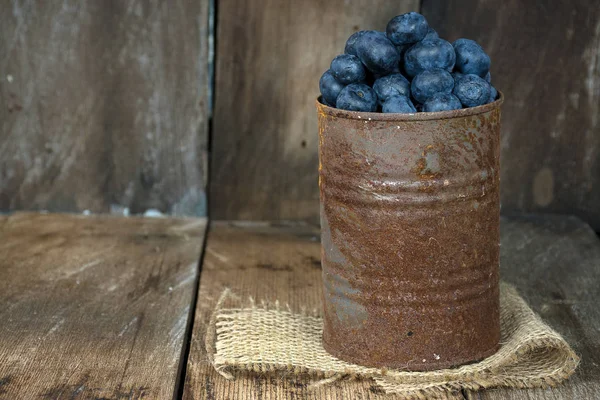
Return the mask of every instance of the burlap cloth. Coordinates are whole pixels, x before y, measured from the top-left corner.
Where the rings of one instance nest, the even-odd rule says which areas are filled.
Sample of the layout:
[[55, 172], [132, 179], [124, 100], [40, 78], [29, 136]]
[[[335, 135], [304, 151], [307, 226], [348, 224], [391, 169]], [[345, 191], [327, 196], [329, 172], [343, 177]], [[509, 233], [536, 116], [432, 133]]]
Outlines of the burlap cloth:
[[321, 340], [323, 325], [317, 311], [295, 313], [277, 303], [256, 305], [252, 299], [244, 302], [226, 290], [221, 297], [211, 319], [206, 338], [206, 347], [211, 362], [219, 373], [229, 379], [233, 379], [237, 370], [254, 371], [258, 373], [279, 372], [298, 374], [309, 374], [315, 378], [315, 385], [325, 384], [341, 377], [350, 376], [373, 380], [387, 393], [406, 399], [444, 398], [449, 394], [464, 389], [476, 390], [497, 387], [526, 388], [554, 386], [569, 377], [577, 367], [579, 358], [561, 336], [540, 320], [513, 288], [504, 282], [500, 287], [501, 305], [501, 348], [497, 353], [480, 362], [455, 368], [426, 372], [410, 372], [398, 370], [384, 370], [351, 364], [340, 360], [327, 353], [322, 347]]

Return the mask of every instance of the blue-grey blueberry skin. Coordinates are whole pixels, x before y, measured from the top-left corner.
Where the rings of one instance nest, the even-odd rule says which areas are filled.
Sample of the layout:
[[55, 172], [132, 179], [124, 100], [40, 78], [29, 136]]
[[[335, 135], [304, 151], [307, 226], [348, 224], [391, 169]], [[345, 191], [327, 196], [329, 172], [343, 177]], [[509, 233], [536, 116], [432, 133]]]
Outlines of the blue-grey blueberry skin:
[[424, 103], [432, 96], [437, 93], [447, 94], [451, 93], [454, 87], [454, 80], [451, 74], [446, 70], [439, 68], [433, 68], [435, 69], [426, 70], [415, 76], [411, 83], [411, 94], [416, 101], [420, 103]]
[[368, 69], [375, 74], [389, 74], [399, 67], [400, 57], [395, 47], [387, 38], [377, 31], [368, 31], [356, 39], [355, 47], [357, 55], [365, 66]]
[[487, 82], [491, 84], [491, 74], [489, 71], [485, 76], [484, 78]]
[[492, 103], [493, 102], [497, 99], [498, 95], [498, 93], [496, 89], [492, 86], [490, 84], [490, 96], [488, 102], [488, 103]]
[[462, 104], [458, 98], [452, 94], [446, 93], [439, 93], [429, 98], [423, 105], [423, 112], [433, 112], [454, 110], [462, 108]]
[[466, 74], [455, 81], [453, 93], [459, 99], [463, 106], [468, 107], [473, 107], [485, 104], [489, 102], [491, 91], [490, 85], [482, 78], [477, 75], [471, 74]]
[[381, 104], [389, 98], [397, 95], [410, 96], [410, 84], [406, 78], [401, 74], [398, 73], [385, 76], [378, 79], [373, 83], [373, 88]]
[[391, 40], [394, 45], [399, 45], [415, 43], [421, 41], [427, 34], [430, 29], [424, 16], [415, 12], [411, 12], [397, 16], [390, 20], [386, 28], [387, 37]]
[[456, 66], [457, 70], [464, 74], [474, 74], [484, 78], [489, 71], [491, 63], [490, 57], [485, 52], [482, 47], [473, 40], [461, 38], [455, 41], [453, 45], [456, 55]]
[[330, 70], [337, 81], [344, 85], [352, 83], [358, 83], [364, 81], [366, 78], [366, 72], [362, 63], [358, 57], [350, 54], [343, 54], [335, 57], [331, 63]]
[[352, 34], [348, 39], [345, 46], [345, 52], [346, 54], [357, 55], [356, 48], [356, 42], [360, 36], [361, 37], [367, 31], [363, 30], [364, 31], [358, 31]]
[[383, 103], [382, 110], [383, 113], [416, 113], [417, 111], [415, 107], [409, 98], [405, 96], [400, 95], [396, 95], [389, 98]]
[[353, 111], [376, 112], [378, 103], [377, 96], [372, 88], [364, 84], [350, 84], [341, 91], [336, 102], [336, 108], [344, 110]]
[[426, 70], [436, 68], [444, 69], [451, 72], [455, 63], [455, 54], [454, 49], [450, 43], [442, 39], [431, 39], [429, 40], [424, 40], [414, 45], [405, 52], [404, 59], [404, 67], [405, 71], [411, 78]]
[[337, 81], [334, 76], [331, 70], [327, 70], [321, 77], [319, 82], [319, 86], [321, 94], [327, 105], [328, 104], [335, 104], [338, 96], [344, 87], [344, 85]]
[[438, 33], [433, 29], [434, 28], [429, 27], [428, 33], [427, 33], [423, 39], [423, 40], [434, 39], [438, 39], [439, 37]]

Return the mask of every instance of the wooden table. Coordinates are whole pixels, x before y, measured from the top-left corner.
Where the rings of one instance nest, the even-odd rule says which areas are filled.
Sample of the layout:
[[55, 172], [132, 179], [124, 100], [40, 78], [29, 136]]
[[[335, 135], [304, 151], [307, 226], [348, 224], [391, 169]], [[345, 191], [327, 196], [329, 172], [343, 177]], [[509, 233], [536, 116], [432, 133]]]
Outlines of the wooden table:
[[[292, 309], [319, 307], [321, 295], [318, 228], [305, 224], [224, 222], [211, 222], [205, 252], [201, 258], [206, 220], [93, 217], [62, 215], [17, 214], [0, 218], [0, 398], [95, 399], [181, 398], [190, 399], [390, 399], [369, 381], [342, 381], [310, 391], [306, 378], [246, 375], [234, 381], [225, 380], [210, 367], [204, 348], [204, 335], [209, 317], [222, 290], [227, 287], [237, 293], [289, 304]], [[502, 220], [501, 277], [515, 285], [543, 319], [566, 337], [583, 359], [579, 370], [565, 385], [551, 390], [492, 390], [480, 393], [455, 393], [455, 399], [600, 399], [600, 242], [591, 228], [572, 216], [508, 217]], [[197, 261], [202, 258], [199, 284]]]
[[145, 219], [139, 218], [90, 217], [65, 215], [17, 214], [0, 220], [0, 399], [103, 399], [172, 398], [176, 389], [189, 329], [190, 316], [193, 311], [198, 275], [198, 262], [207, 220]]

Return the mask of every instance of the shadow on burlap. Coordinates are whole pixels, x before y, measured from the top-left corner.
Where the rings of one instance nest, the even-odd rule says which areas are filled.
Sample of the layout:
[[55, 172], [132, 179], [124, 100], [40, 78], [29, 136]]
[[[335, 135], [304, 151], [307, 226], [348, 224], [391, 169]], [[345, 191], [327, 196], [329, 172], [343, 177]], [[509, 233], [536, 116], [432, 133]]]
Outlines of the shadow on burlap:
[[324, 350], [321, 343], [323, 324], [317, 312], [294, 313], [287, 307], [282, 307], [278, 303], [258, 305], [251, 299], [244, 303], [240, 298], [227, 291], [223, 293], [212, 316], [206, 339], [207, 353], [215, 369], [227, 379], [235, 379], [235, 371], [280, 372], [287, 374], [307, 374], [315, 378], [314, 386], [326, 384], [343, 377], [353, 377], [373, 380], [387, 393], [407, 399], [443, 398], [462, 389], [475, 390], [500, 387], [517, 388], [531, 388], [555, 386], [570, 376], [575, 370], [580, 359], [561, 336], [540, 320], [513, 288], [503, 282], [500, 287], [501, 347], [497, 353], [479, 362], [451, 369], [423, 372], [413, 372], [365, 367], [345, 362], [334, 357]]

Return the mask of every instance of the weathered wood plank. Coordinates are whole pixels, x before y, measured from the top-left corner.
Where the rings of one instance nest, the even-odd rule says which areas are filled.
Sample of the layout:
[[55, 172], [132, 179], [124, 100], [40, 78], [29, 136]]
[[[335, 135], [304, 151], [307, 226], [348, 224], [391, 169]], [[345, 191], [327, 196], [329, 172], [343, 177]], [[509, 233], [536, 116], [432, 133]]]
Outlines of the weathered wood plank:
[[[367, 381], [342, 381], [313, 390], [308, 388], [309, 382], [306, 378], [280, 378], [273, 376], [246, 375], [234, 381], [228, 381], [216, 373], [207, 359], [204, 339], [207, 324], [218, 298], [225, 288], [230, 288], [236, 294], [253, 297], [257, 300], [278, 301], [289, 304], [293, 310], [320, 308], [322, 295], [321, 280], [319, 231], [309, 226], [274, 226], [263, 224], [212, 223], [203, 260], [202, 274], [184, 389], [183, 399], [390, 399], [374, 383]], [[463, 395], [457, 395], [457, 399], [462, 399]]]
[[[291, 305], [292, 309], [320, 307], [321, 291], [319, 232], [308, 226], [237, 225], [233, 223], [214, 223], [209, 234], [203, 265], [200, 289], [184, 390], [184, 399], [262, 398], [266, 399], [287, 398], [334, 399], [357, 398], [385, 398], [375, 386], [366, 382], [344, 381], [312, 391], [308, 390], [306, 379], [281, 379], [270, 376], [245, 376], [234, 381], [227, 381], [215, 372], [208, 362], [204, 345], [204, 336], [211, 313], [222, 290], [227, 287], [244, 296], [250, 295], [259, 300], [277, 300]], [[502, 219], [502, 278], [513, 283], [547, 322], [565, 336], [583, 358], [581, 367], [566, 385], [552, 390], [498, 390], [481, 393], [464, 393], [472, 398], [493, 399], [552, 399], [595, 398], [600, 391], [600, 347], [597, 332], [600, 328], [600, 312], [594, 309], [600, 300], [600, 290], [597, 283], [600, 279], [600, 242], [588, 226], [575, 218], [549, 217], [545, 219]], [[457, 399], [463, 398], [462, 394], [456, 394]]]
[[325, 1], [250, 0], [242, 2], [233, 0], [220, 0], [219, 4], [216, 61], [216, 89], [211, 162], [211, 217], [218, 219], [307, 219], [318, 221], [318, 146], [316, 112], [314, 103], [319, 91], [318, 82], [321, 74], [328, 68], [333, 57], [343, 51], [345, 41], [352, 32], [362, 29], [384, 29], [387, 22], [392, 16], [419, 8], [419, 0], [410, 0], [401, 2], [357, 0], [350, 2], [341, 0]]
[[127, 208], [136, 213], [152, 208], [178, 215], [205, 215], [205, 175], [207, 171], [207, 94], [208, 0], [190, 1], [184, 0], [164, 1], [152, 0], [116, 1], [73, 0], [38, 2], [16, 0], [0, 4], [0, 192], [0, 210], [20, 210], [81, 211], [88, 209], [94, 212], [120, 211]]
[[423, 0], [422, 10], [428, 20], [444, 38], [451, 40], [461, 37], [477, 39], [492, 57], [492, 81], [506, 96], [503, 111], [501, 180], [502, 184], [501, 198], [503, 210], [550, 212], [578, 215], [600, 232], [600, 88], [600, 8], [595, 0], [555, 1], [521, 1], [459, 0], [443, 1]]
[[0, 387], [0, 398], [13, 399], [45, 398], [49, 399], [100, 398], [106, 399], [173, 398], [182, 356], [184, 341], [189, 330], [190, 310], [197, 284], [198, 264], [206, 223], [206, 219], [167, 219], [92, 217], [61, 215], [17, 214], [0, 220]]
[[502, 277], [516, 286], [532, 307], [545, 321], [565, 337], [582, 359], [580, 367], [567, 383], [552, 390], [499, 390], [470, 394], [471, 399], [502, 400], [538, 399], [543, 400], [600, 399], [600, 339], [598, 335], [600, 328], [600, 285], [600, 242], [590, 227], [573, 217], [516, 218], [502, 225], [502, 249], [501, 253]]

